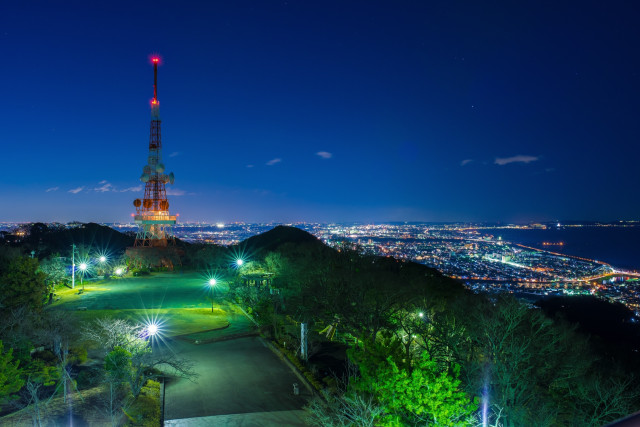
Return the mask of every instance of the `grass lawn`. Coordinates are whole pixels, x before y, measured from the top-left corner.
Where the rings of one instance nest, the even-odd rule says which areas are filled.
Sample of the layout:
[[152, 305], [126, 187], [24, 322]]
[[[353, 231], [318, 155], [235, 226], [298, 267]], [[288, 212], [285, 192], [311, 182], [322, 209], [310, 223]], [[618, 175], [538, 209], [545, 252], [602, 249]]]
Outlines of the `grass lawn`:
[[134, 323], [148, 323], [153, 322], [159, 325], [161, 330], [165, 336], [175, 336], [194, 333], [227, 327], [229, 323], [227, 319], [228, 312], [220, 308], [215, 308], [213, 314], [210, 308], [184, 308], [180, 309], [130, 309], [74, 311], [74, 316], [78, 318], [82, 323], [86, 323], [98, 318], [117, 318], [129, 320]]
[[224, 300], [228, 286], [225, 279], [219, 281], [213, 313], [211, 309], [210, 289], [206, 283], [206, 274], [199, 272], [159, 273], [141, 277], [125, 277], [118, 279], [94, 281], [86, 281], [84, 291], [79, 294], [82, 287], [77, 281], [75, 289], [64, 287], [56, 288], [56, 296], [61, 298], [47, 308], [54, 310], [67, 310], [85, 324], [96, 318], [108, 317], [126, 319], [138, 324], [154, 322], [158, 324], [165, 336], [174, 336], [198, 333], [228, 327], [230, 318], [237, 319], [240, 314], [235, 308]]

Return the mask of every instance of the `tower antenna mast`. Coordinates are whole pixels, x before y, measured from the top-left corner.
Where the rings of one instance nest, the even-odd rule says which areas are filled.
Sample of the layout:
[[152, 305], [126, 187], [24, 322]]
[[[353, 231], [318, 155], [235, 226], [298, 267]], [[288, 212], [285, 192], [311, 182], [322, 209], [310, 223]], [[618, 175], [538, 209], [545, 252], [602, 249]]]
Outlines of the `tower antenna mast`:
[[143, 172], [140, 179], [145, 185], [145, 191], [143, 199], [135, 199], [134, 204], [136, 211], [134, 218], [135, 223], [139, 224], [139, 228], [134, 246], [166, 247], [169, 242], [175, 242], [169, 234], [171, 225], [176, 224], [176, 216], [169, 213], [169, 203], [166, 195], [165, 184], [174, 184], [174, 173], [165, 174], [165, 167], [162, 162], [161, 123], [159, 115], [159, 102], [157, 96], [157, 71], [159, 58], [153, 56], [152, 61], [154, 68], [154, 96], [151, 102], [151, 116], [148, 163], [143, 167]]

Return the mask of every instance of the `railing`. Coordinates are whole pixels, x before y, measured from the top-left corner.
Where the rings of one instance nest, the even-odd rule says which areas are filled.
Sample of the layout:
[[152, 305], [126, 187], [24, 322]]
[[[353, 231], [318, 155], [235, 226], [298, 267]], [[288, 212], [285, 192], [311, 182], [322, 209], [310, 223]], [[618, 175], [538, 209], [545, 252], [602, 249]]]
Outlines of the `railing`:
[[171, 221], [176, 222], [177, 217], [174, 215], [135, 215], [134, 217], [134, 221]]

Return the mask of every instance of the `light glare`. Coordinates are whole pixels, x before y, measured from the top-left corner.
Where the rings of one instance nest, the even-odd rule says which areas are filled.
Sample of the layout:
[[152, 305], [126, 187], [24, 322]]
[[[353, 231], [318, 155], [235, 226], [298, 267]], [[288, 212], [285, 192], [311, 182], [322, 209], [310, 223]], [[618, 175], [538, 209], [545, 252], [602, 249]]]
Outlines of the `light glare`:
[[155, 323], [151, 323], [148, 327], [147, 329], [150, 336], [154, 336], [158, 331], [158, 327]]

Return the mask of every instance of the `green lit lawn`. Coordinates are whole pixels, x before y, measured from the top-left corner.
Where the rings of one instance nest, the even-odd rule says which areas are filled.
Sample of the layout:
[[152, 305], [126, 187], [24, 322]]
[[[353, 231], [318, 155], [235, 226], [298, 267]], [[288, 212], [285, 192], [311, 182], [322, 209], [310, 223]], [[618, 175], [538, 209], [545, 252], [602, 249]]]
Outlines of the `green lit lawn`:
[[216, 329], [224, 328], [229, 325], [227, 318], [228, 312], [220, 308], [215, 308], [213, 314], [210, 308], [188, 308], [184, 309], [152, 309], [148, 310], [136, 309], [104, 310], [97, 310], [77, 311], [73, 313], [83, 324], [97, 318], [116, 318], [129, 320], [135, 323], [144, 323], [152, 320], [162, 325], [164, 335], [173, 336], [189, 334]]
[[172, 336], [190, 334], [228, 327], [230, 318], [237, 316], [236, 310], [223, 299], [228, 288], [224, 279], [219, 277], [213, 313], [211, 311], [211, 288], [207, 285], [208, 277], [206, 273], [195, 272], [175, 273], [156, 273], [149, 276], [137, 277], [127, 277], [119, 279], [93, 282], [85, 281], [83, 294], [78, 293], [82, 286], [78, 282], [75, 289], [64, 288], [57, 290], [56, 295], [61, 299], [49, 307], [55, 310], [69, 310], [84, 323], [100, 317], [123, 318], [138, 323], [150, 320], [162, 321], [165, 335]]

